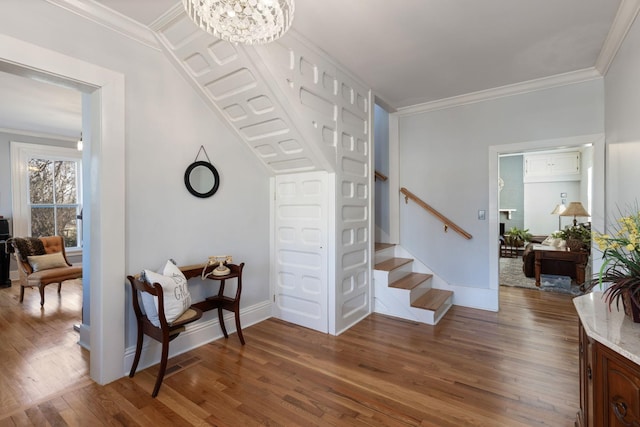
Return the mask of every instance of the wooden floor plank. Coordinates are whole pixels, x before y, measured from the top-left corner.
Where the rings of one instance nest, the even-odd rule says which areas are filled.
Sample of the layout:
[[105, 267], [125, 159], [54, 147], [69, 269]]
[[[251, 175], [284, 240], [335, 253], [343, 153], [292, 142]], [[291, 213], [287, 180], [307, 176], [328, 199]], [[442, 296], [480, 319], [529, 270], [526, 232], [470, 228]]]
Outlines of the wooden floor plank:
[[[167, 376], [157, 398], [150, 398], [158, 366], [138, 372], [133, 379], [126, 377], [106, 386], [91, 384], [57, 389], [48, 400], [40, 387], [29, 387], [24, 380], [0, 371], [0, 379], [12, 389], [25, 391], [12, 394], [0, 390], [0, 406], [19, 409], [0, 417], [0, 426], [74, 425], [179, 426], [264, 426], [362, 425], [367, 426], [571, 426], [579, 406], [577, 318], [570, 296], [519, 288], [500, 288], [500, 312], [496, 313], [454, 306], [436, 327], [381, 315], [372, 315], [337, 337], [271, 319], [244, 329], [247, 346], [242, 346], [235, 337], [221, 339], [171, 359], [172, 373]], [[32, 327], [16, 326], [19, 330], [47, 344], [41, 349], [26, 342], [17, 334], [2, 330], [0, 336], [15, 338], [16, 346], [1, 347], [11, 366], [37, 378], [44, 378], [45, 360], [59, 352], [74, 350], [53, 350], [53, 339], [38, 338], [38, 320], [28, 319]], [[45, 381], [55, 381], [66, 375], [82, 377], [84, 354], [67, 356], [72, 368], [55, 367]], [[40, 398], [28, 397], [34, 391]], [[23, 315], [32, 316], [28, 307]]]

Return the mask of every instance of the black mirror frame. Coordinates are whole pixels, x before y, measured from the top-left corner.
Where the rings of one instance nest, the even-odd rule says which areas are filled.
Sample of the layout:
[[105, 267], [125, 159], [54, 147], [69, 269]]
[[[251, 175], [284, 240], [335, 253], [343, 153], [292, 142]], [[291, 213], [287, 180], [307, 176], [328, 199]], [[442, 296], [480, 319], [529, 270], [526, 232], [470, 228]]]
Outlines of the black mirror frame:
[[[196, 161], [188, 166], [185, 172], [184, 179], [185, 185], [188, 191], [193, 195], [200, 198], [207, 198], [213, 196], [217, 191], [219, 187], [219, 175], [215, 167], [210, 162], [200, 161]], [[205, 193], [201, 193], [195, 190], [192, 186], [189, 179], [191, 173], [195, 168], [201, 166], [203, 166], [210, 170], [214, 177], [215, 182], [211, 190]]]

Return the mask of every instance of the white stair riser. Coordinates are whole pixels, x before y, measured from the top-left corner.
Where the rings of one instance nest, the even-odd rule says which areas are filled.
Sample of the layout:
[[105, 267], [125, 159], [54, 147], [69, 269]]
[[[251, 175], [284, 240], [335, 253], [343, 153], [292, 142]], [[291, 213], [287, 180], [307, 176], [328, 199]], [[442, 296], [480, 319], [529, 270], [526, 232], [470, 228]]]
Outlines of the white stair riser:
[[392, 258], [395, 257], [395, 247], [390, 247], [375, 252], [374, 259], [375, 264], [377, 264], [383, 262]]
[[448, 298], [447, 298], [446, 302], [434, 313], [434, 317], [435, 325], [441, 319], [452, 306], [452, 296]]
[[410, 273], [412, 272], [412, 263], [408, 263], [404, 265], [391, 271], [389, 271], [388, 276], [388, 280], [387, 284], [392, 283], [404, 277]]
[[431, 281], [432, 280], [428, 279], [409, 291], [410, 298], [410, 303], [413, 303], [415, 301], [431, 289]]
[[[435, 325], [446, 313], [452, 305], [452, 295], [435, 311], [411, 306], [411, 304], [432, 288], [432, 279], [427, 279], [410, 290], [389, 287], [389, 284], [401, 279], [414, 271], [413, 261], [389, 272], [381, 270], [373, 270], [374, 290], [374, 311], [382, 314], [431, 325]], [[398, 245], [375, 252], [375, 264], [397, 257], [406, 257], [398, 249]]]
[[435, 325], [437, 320], [434, 312], [429, 310], [425, 310], [401, 304], [390, 299], [381, 299], [377, 297], [375, 299], [375, 311], [379, 313], [412, 321], [414, 321], [431, 325]]

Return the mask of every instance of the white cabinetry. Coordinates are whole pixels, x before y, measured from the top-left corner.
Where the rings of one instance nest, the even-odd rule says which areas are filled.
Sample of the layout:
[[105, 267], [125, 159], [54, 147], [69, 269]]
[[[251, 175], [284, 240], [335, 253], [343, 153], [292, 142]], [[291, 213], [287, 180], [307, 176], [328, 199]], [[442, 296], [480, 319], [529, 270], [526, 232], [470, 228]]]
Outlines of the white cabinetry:
[[580, 169], [580, 152], [573, 151], [571, 152], [535, 154], [528, 154], [524, 156], [524, 182], [568, 181], [581, 180]]

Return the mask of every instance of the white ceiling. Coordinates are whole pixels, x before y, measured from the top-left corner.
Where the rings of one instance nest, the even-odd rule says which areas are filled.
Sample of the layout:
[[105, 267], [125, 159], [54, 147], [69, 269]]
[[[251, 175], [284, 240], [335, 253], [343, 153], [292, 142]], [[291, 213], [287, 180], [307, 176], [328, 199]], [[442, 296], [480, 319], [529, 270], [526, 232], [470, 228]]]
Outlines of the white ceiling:
[[[580, 70], [593, 69], [622, 0], [401, 0], [297, 0], [293, 29], [325, 51], [371, 87], [380, 98], [393, 108], [400, 108]], [[96, 2], [147, 26], [182, 1], [178, 0], [100, 0]], [[26, 102], [35, 91], [21, 88], [20, 78], [0, 75], [0, 89], [3, 95], [0, 101], [0, 129], [7, 126], [4, 119], [7, 105], [16, 110], [16, 103]], [[41, 87], [37, 91], [37, 103], [40, 109], [53, 106], [62, 115], [79, 114], [79, 95], [55, 87], [51, 96], [45, 96]], [[6, 93], [4, 83], [10, 83], [15, 89]], [[14, 119], [13, 124], [26, 121]], [[64, 118], [49, 116], [59, 121]]]

